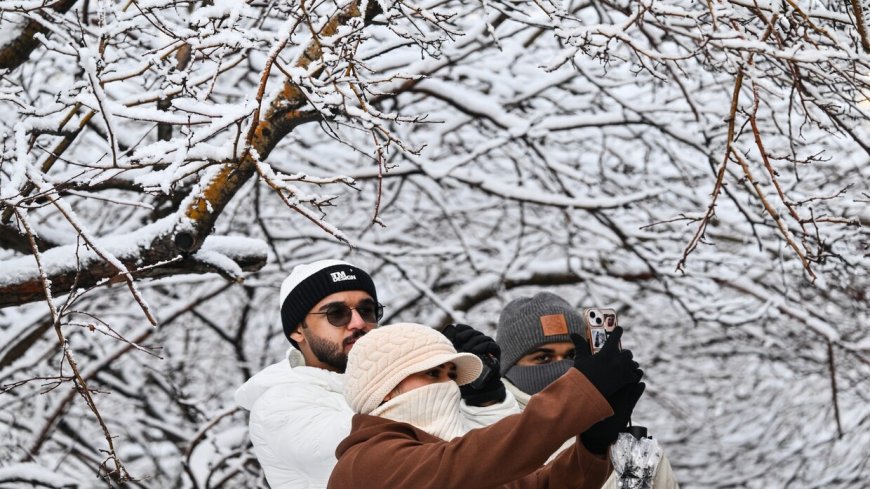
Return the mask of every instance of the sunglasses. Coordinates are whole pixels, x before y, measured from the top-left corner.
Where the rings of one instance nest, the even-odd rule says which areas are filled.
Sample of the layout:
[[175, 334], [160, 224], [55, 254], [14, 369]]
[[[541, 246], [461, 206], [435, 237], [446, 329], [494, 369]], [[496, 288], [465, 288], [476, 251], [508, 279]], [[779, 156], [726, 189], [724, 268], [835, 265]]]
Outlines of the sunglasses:
[[347, 326], [350, 322], [352, 317], [352, 311], [355, 309], [363, 320], [367, 323], [376, 323], [382, 319], [384, 308], [382, 304], [371, 301], [363, 301], [354, 308], [352, 308], [343, 303], [329, 304], [324, 312], [312, 312], [308, 314], [314, 314], [325, 315], [327, 320], [332, 326], [339, 327]]

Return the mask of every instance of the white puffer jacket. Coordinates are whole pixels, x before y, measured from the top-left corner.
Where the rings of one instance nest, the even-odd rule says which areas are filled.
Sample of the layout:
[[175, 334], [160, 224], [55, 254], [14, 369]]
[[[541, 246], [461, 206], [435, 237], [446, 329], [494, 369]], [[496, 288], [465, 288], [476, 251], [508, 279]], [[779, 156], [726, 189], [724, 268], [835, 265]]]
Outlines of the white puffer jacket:
[[[318, 368], [305, 366], [302, 354], [294, 348], [290, 348], [285, 360], [266, 367], [250, 379], [235, 392], [236, 404], [250, 411], [249, 432], [256, 455], [272, 489], [319, 489], [326, 488], [329, 477], [336, 463], [335, 448], [349, 434], [353, 413], [343, 395], [343, 375]], [[514, 396], [508, 394], [503, 403], [485, 407], [473, 407], [461, 404], [462, 413], [472, 427], [486, 426], [508, 415], [520, 412]]]
[[336, 462], [334, 452], [337, 445], [349, 433], [352, 413], [342, 394], [343, 375], [318, 368], [305, 366], [301, 352], [290, 347], [285, 360], [266, 367], [250, 379], [235, 392], [236, 404], [250, 411], [249, 432], [256, 455], [265, 473], [269, 485], [274, 489], [294, 489], [325, 488], [331, 472]]

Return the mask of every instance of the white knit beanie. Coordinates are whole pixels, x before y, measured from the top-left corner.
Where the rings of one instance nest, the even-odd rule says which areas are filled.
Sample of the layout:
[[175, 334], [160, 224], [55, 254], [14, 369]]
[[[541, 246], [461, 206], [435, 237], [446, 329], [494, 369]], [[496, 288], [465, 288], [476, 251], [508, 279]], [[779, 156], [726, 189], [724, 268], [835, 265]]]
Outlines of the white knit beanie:
[[374, 329], [356, 341], [348, 356], [348, 362], [345, 374], [345, 397], [354, 412], [368, 414], [383, 402], [384, 397], [409, 375], [422, 372], [448, 362], [453, 362], [457, 368], [457, 384], [463, 385], [474, 381], [481, 373], [482, 363], [476, 355], [465, 353], [457, 353], [452, 344], [443, 334], [429, 327], [412, 323], [399, 323]]

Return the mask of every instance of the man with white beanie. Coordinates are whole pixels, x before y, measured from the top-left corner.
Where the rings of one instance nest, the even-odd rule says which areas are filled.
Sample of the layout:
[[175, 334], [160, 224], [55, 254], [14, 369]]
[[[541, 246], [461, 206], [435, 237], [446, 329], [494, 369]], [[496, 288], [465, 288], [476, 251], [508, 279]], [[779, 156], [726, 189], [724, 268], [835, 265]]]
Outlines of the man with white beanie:
[[[338, 260], [323, 260], [295, 267], [281, 285], [279, 302], [284, 333], [291, 345], [285, 359], [267, 367], [255, 375], [235, 392], [236, 404], [250, 411], [249, 430], [255, 453], [272, 489], [325, 488], [330, 474], [336, 462], [335, 454], [336, 446], [349, 432], [353, 413], [343, 395], [344, 374], [349, 354], [357, 340], [374, 328], [383, 316], [383, 307], [378, 301], [376, 288], [369, 274], [352, 264]], [[477, 425], [484, 425], [499, 417], [519, 411], [513, 396], [502, 396], [503, 401], [487, 408], [462, 405], [467, 419], [479, 418]]]

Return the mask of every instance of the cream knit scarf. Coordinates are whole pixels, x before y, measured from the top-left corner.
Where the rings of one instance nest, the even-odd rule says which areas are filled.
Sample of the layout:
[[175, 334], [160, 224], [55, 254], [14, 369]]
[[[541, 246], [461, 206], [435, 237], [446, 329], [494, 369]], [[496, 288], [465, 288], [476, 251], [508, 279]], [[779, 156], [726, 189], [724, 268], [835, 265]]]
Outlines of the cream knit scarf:
[[399, 395], [374, 409], [370, 414], [396, 421], [408, 423], [428, 433], [445, 440], [450, 440], [467, 432], [463, 425], [460, 410], [461, 397], [459, 387], [456, 382], [450, 381], [420, 387]]

